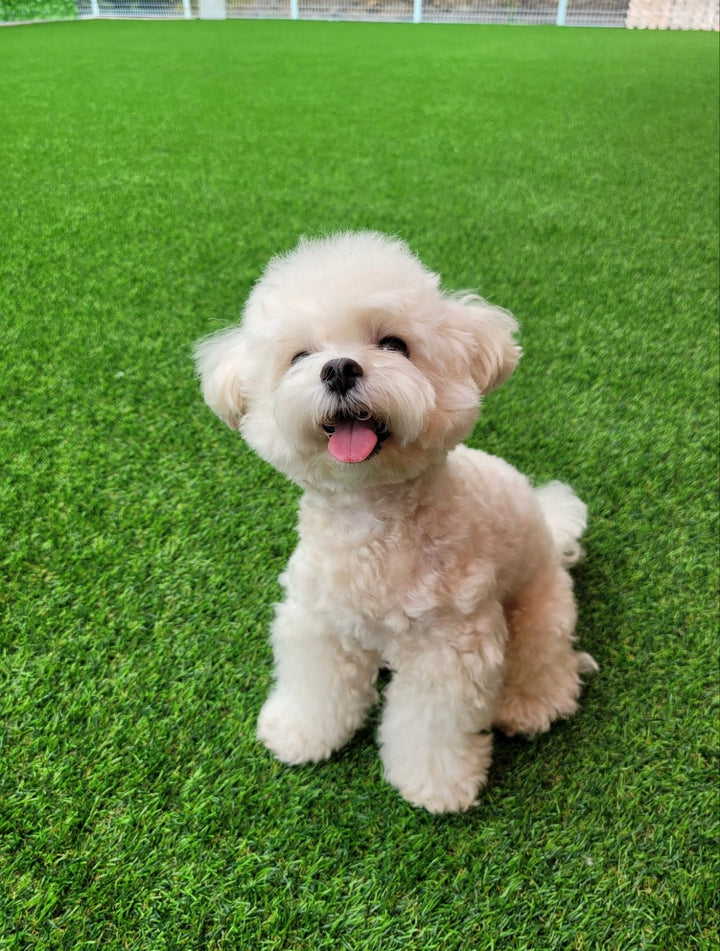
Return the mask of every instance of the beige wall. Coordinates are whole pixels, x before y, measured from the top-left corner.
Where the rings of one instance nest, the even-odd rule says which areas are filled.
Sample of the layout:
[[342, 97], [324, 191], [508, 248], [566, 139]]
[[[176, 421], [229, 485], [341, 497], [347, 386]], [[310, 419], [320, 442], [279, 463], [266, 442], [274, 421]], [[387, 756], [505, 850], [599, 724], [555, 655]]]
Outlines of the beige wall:
[[627, 27], [632, 28], [708, 30], [720, 30], [720, 5], [717, 0], [630, 0], [627, 18]]

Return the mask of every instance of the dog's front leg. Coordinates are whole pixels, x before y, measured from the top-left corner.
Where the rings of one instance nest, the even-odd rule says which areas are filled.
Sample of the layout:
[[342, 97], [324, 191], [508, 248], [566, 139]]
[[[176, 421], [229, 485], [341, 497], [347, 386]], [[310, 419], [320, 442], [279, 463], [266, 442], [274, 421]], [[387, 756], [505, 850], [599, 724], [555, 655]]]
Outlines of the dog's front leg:
[[292, 764], [323, 760], [345, 744], [363, 722], [367, 710], [377, 699], [376, 680], [381, 659], [374, 652], [360, 649], [350, 650], [342, 645], [328, 615], [313, 612], [307, 604], [299, 604], [290, 597], [277, 608], [272, 635], [275, 664], [275, 684], [259, 715], [257, 737], [281, 761]]
[[486, 780], [492, 752], [491, 728], [494, 706], [501, 680], [506, 630], [501, 605], [490, 605], [474, 620], [470, 631], [467, 617], [458, 622], [462, 632], [419, 635], [406, 642], [393, 660], [393, 678], [386, 692], [386, 703], [379, 734], [386, 779], [411, 803], [434, 812], [464, 811], [476, 803], [479, 790]]

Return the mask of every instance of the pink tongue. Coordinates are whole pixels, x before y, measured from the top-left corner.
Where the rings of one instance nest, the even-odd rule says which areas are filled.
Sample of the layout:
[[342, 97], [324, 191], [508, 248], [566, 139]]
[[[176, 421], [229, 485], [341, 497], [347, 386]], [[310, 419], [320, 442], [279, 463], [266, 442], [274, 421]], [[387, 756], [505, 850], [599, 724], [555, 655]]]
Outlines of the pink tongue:
[[332, 456], [337, 460], [344, 463], [356, 463], [366, 460], [377, 444], [378, 438], [370, 422], [355, 420], [346, 420], [338, 423], [329, 440], [328, 449]]

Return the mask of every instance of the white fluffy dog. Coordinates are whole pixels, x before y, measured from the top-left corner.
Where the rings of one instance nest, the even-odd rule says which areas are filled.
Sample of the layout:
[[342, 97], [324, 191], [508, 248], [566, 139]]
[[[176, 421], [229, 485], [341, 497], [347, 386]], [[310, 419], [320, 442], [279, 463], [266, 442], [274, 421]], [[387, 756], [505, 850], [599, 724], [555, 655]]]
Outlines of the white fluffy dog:
[[373, 232], [302, 241], [293, 252], [273, 259], [248, 299], [241, 324], [200, 342], [195, 355], [206, 401], [257, 453], [304, 489], [299, 516], [299, 543], [281, 580], [287, 596], [276, 610], [272, 633], [276, 683], [259, 716], [258, 737], [281, 761], [294, 764], [325, 759], [349, 740], [379, 696], [375, 685], [380, 667], [391, 668], [379, 736], [386, 777], [409, 802], [435, 812], [463, 810], [475, 804], [490, 764], [493, 725], [510, 734], [534, 735], [576, 710], [582, 674], [596, 668], [593, 658], [572, 648], [576, 613], [568, 567], [578, 559], [587, 510], [569, 487], [557, 482], [533, 491], [525, 477], [500, 459], [459, 445], [476, 423], [481, 397], [509, 377], [520, 357], [514, 317], [475, 296], [451, 296], [439, 290], [439, 277], [427, 270], [403, 243]]

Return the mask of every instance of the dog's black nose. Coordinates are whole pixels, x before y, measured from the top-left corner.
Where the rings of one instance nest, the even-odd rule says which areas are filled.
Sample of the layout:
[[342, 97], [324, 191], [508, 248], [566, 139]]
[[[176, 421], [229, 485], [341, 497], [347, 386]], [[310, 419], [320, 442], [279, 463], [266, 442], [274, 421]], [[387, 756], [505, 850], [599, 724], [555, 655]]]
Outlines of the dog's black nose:
[[363, 370], [359, 363], [349, 358], [339, 358], [327, 361], [320, 371], [320, 378], [331, 391], [343, 395], [349, 391], [355, 384], [357, 379], [363, 375]]

